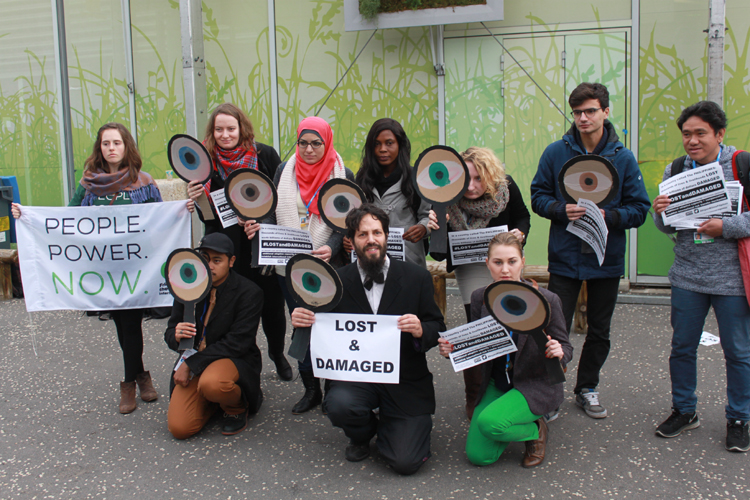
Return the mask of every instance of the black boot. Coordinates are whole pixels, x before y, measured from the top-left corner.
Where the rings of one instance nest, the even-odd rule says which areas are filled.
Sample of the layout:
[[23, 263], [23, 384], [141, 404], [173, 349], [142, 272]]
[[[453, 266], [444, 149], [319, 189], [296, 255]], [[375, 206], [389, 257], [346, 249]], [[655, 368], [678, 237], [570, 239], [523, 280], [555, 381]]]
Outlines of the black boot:
[[304, 395], [292, 409], [292, 414], [302, 414], [312, 409], [322, 402], [322, 394], [319, 379], [315, 378], [313, 372], [301, 371], [300, 374], [305, 390]]
[[291, 381], [293, 378], [293, 371], [290, 365], [282, 352], [278, 354], [273, 354], [269, 353], [269, 358], [274, 362], [276, 369], [278, 375], [281, 380], [286, 381]]

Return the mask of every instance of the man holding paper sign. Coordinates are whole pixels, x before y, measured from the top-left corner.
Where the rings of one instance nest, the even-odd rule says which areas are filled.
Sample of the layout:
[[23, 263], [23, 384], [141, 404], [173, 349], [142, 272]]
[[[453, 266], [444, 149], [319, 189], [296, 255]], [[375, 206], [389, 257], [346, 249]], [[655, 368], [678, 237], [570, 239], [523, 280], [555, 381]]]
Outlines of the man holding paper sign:
[[[726, 362], [728, 403], [725, 409], [727, 423], [726, 450], [743, 453], [750, 450], [750, 313], [738, 253], [738, 239], [750, 237], [750, 216], [748, 212], [723, 218], [710, 218], [696, 229], [678, 230], [663, 223], [662, 214], [673, 202], [667, 194], [654, 198], [654, 221], [658, 229], [667, 234], [677, 233], [674, 262], [668, 274], [672, 287], [671, 298], [673, 335], [669, 360], [672, 389], [672, 414], [655, 429], [658, 436], [668, 438], [675, 437], [684, 431], [697, 428], [700, 422], [696, 409], [697, 351], [705, 320], [710, 307], [714, 309]], [[667, 166], [663, 177], [665, 181], [681, 172], [712, 164], [720, 166], [726, 180], [734, 178], [733, 159], [737, 154], [735, 147], [722, 145], [727, 125], [726, 115], [718, 105], [709, 101], [702, 101], [686, 108], [676, 122], [683, 136], [683, 145], [687, 155], [677, 159]]]
[[[432, 280], [428, 271], [413, 264], [388, 259], [386, 252], [389, 218], [383, 211], [367, 203], [347, 216], [348, 235], [358, 256], [358, 261], [338, 270], [344, 289], [342, 298], [334, 312], [363, 315], [398, 315], [396, 325], [400, 332], [399, 378], [397, 384], [340, 381], [334, 379], [324, 401], [332, 425], [343, 429], [350, 441], [346, 451], [346, 459], [354, 462], [363, 460], [370, 455], [369, 441], [378, 434], [377, 447], [384, 459], [400, 474], [413, 474], [430, 456], [430, 437], [435, 400], [432, 376], [427, 365], [425, 352], [437, 345], [440, 331], [446, 330], [442, 315], [434, 301]], [[298, 306], [292, 314], [292, 323], [295, 328], [310, 327], [315, 323], [315, 314]], [[362, 316], [366, 329], [373, 317]], [[378, 417], [373, 412], [374, 408], [381, 408]]]
[[[548, 248], [549, 290], [558, 295], [561, 300], [566, 325], [569, 330], [582, 281], [588, 283], [588, 333], [581, 353], [575, 389], [576, 402], [591, 418], [603, 418], [607, 416], [606, 410], [599, 402], [598, 384], [600, 372], [610, 350], [610, 324], [616, 303], [620, 277], [624, 274], [624, 261], [627, 229], [639, 227], [644, 223], [650, 204], [641, 173], [634, 155], [626, 149], [609, 120], [609, 92], [603, 84], [582, 83], [570, 94], [569, 101], [575, 123], [561, 139], [548, 146], [540, 159], [538, 169], [531, 185], [532, 210], [540, 216], [551, 220]], [[565, 163], [580, 155], [598, 155], [613, 165], [619, 184], [610, 201], [600, 207], [608, 232], [603, 260], [601, 265], [594, 250], [577, 236], [567, 230], [568, 224], [579, 219], [586, 213], [586, 209], [565, 200], [560, 186], [559, 175]], [[601, 174], [584, 178], [579, 172], [581, 190], [589, 193], [613, 188], [613, 180]]]

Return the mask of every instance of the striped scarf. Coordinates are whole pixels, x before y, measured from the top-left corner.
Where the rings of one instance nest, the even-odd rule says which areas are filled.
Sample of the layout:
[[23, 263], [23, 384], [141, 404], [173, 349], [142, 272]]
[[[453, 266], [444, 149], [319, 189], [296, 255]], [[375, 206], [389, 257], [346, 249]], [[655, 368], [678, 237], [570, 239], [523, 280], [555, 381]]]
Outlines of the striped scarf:
[[[219, 174], [224, 181], [230, 174], [236, 170], [246, 168], [258, 170], [258, 163], [257, 148], [254, 142], [250, 151], [240, 147], [230, 150], [225, 150], [219, 147], [215, 147], [215, 159], [214, 168]], [[204, 190], [209, 199], [212, 200], [210, 195], [211, 191], [211, 179], [209, 179], [204, 186]]]
[[129, 168], [123, 168], [114, 173], [97, 172], [85, 171], [80, 183], [86, 190], [86, 194], [81, 202], [81, 206], [92, 206], [95, 200], [99, 197], [113, 195], [124, 191], [128, 193], [133, 204], [145, 203], [150, 199], [162, 201], [160, 193], [153, 178], [147, 173], [139, 172], [137, 181], [131, 184]]

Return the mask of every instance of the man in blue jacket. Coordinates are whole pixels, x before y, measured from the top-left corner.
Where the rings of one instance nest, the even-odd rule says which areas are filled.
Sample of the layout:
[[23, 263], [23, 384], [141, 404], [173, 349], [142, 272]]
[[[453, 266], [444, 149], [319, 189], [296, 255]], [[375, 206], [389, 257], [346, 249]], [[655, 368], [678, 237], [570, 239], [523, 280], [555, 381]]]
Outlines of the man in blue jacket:
[[[650, 203], [638, 165], [632, 152], [626, 149], [609, 120], [609, 92], [603, 84], [581, 83], [570, 95], [569, 102], [575, 122], [562, 139], [551, 144], [544, 151], [531, 186], [532, 209], [536, 214], [551, 220], [548, 248], [549, 289], [560, 297], [567, 326], [569, 330], [582, 281], [588, 282], [588, 333], [581, 353], [575, 390], [576, 402], [591, 418], [606, 418], [607, 412], [600, 402], [597, 389], [601, 369], [610, 351], [610, 324], [616, 303], [620, 277], [624, 274], [624, 261], [626, 241], [626, 229], [638, 227], [644, 223]], [[565, 202], [558, 185], [558, 176], [564, 164], [573, 157], [587, 154], [599, 155], [609, 160], [617, 170], [620, 180], [619, 193], [601, 210], [609, 231], [604, 261], [601, 267], [592, 248], [576, 236], [566, 231], [568, 223], [579, 218], [585, 213], [585, 209]]]

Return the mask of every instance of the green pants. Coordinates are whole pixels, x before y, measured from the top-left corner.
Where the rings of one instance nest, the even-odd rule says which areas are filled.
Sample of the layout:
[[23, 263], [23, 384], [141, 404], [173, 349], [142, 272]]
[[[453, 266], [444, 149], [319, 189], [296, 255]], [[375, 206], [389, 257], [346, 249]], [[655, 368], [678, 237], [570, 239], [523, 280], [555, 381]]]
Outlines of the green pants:
[[466, 446], [467, 457], [472, 464], [480, 466], [489, 465], [497, 461], [510, 442], [529, 441], [539, 438], [538, 425], [534, 422], [541, 417], [532, 413], [524, 396], [516, 388], [502, 394], [492, 381], [481, 401], [476, 407], [469, 429]]

